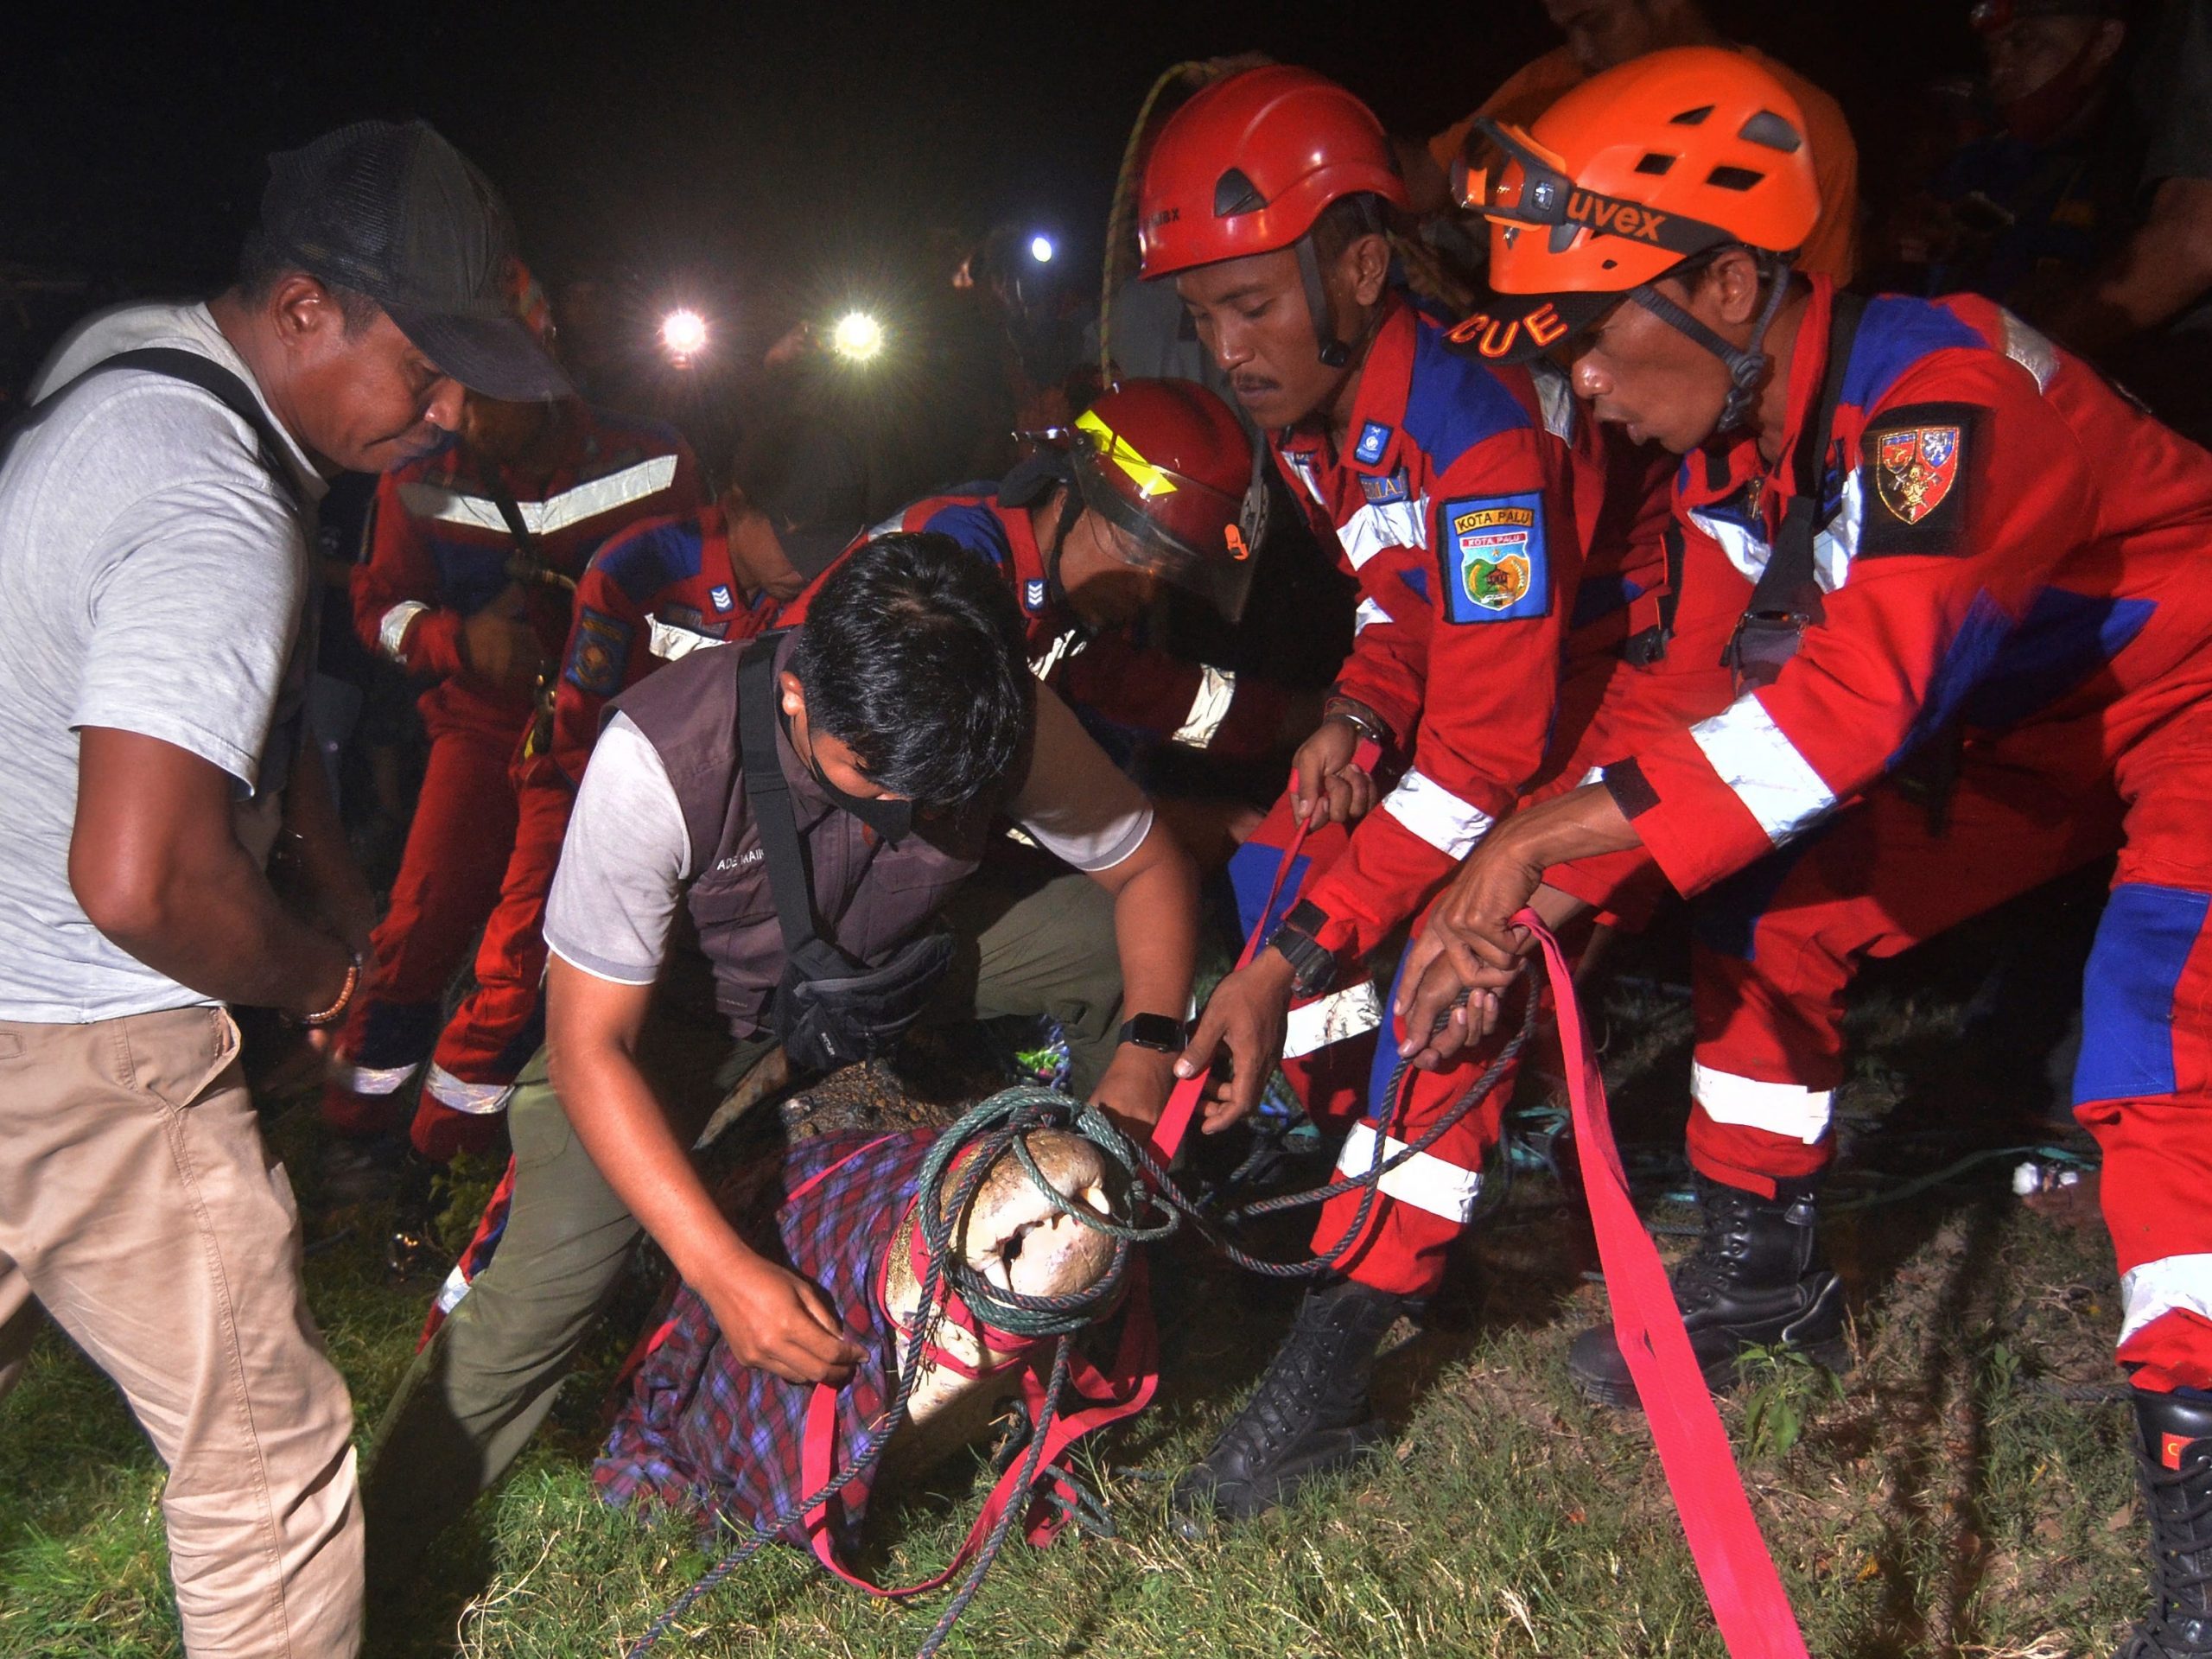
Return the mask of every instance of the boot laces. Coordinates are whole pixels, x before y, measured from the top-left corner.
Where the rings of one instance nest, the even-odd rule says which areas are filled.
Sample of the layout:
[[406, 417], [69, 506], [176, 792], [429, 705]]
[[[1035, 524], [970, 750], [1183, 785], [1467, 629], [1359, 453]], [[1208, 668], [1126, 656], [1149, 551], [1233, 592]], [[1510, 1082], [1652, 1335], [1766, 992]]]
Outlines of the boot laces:
[[2212, 1451], [2199, 1444], [2184, 1455], [2180, 1470], [2169, 1470], [2139, 1449], [2153, 1535], [2154, 1613], [2139, 1626], [2125, 1659], [2164, 1659], [2212, 1652], [2207, 1643], [2209, 1622], [2212, 1622]]
[[1223, 1438], [1223, 1446], [1250, 1450], [1255, 1464], [1265, 1465], [1312, 1426], [1328, 1403], [1328, 1387], [1355, 1332], [1332, 1315], [1330, 1309], [1303, 1306], [1289, 1336], [1274, 1356], [1252, 1398]]
[[1709, 1303], [1725, 1290], [1745, 1249], [1749, 1212], [1749, 1198], [1709, 1192], [1702, 1197], [1700, 1205], [1703, 1230], [1697, 1248], [1676, 1265], [1671, 1279], [1678, 1306], [1686, 1313]]

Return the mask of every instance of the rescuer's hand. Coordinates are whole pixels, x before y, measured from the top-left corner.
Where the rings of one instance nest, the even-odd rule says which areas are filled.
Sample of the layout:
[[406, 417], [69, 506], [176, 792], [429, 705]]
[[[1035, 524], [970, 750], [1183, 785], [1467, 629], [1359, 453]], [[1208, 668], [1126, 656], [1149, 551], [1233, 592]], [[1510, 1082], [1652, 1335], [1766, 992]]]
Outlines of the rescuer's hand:
[[1293, 762], [1296, 779], [1292, 791], [1293, 810], [1302, 823], [1341, 823], [1362, 818], [1374, 804], [1376, 791], [1370, 772], [1352, 762], [1362, 737], [1359, 729], [1348, 721], [1334, 716], [1325, 719], [1298, 750]]
[[864, 1355], [847, 1336], [834, 1309], [819, 1287], [747, 1249], [709, 1284], [697, 1287], [710, 1306], [730, 1351], [743, 1363], [762, 1369], [792, 1383], [843, 1385]]
[[1126, 1042], [1121, 1046], [1090, 1098], [1135, 1138], [1143, 1138], [1160, 1119], [1174, 1082], [1173, 1055]]
[[480, 683], [502, 691], [527, 692], [544, 670], [544, 656], [529, 618], [526, 594], [519, 583], [512, 582], [490, 604], [464, 620], [460, 636], [460, 652], [467, 674]]
[[1255, 1109], [1270, 1073], [1281, 1057], [1294, 970], [1280, 951], [1263, 950], [1249, 966], [1233, 972], [1217, 985], [1204, 1007], [1183, 1056], [1175, 1063], [1176, 1074], [1188, 1078], [1209, 1069], [1224, 1047], [1231, 1059], [1229, 1077], [1211, 1081], [1205, 1093], [1202, 1125], [1205, 1133], [1217, 1133]]
[[1492, 965], [1476, 952], [1468, 935], [1443, 913], [1440, 905], [1426, 917], [1407, 952], [1393, 1012], [1398, 1017], [1399, 1055], [1424, 1071], [1439, 1068], [1466, 1045], [1496, 1028], [1501, 993], [1519, 975], [1518, 964], [1509, 969]]

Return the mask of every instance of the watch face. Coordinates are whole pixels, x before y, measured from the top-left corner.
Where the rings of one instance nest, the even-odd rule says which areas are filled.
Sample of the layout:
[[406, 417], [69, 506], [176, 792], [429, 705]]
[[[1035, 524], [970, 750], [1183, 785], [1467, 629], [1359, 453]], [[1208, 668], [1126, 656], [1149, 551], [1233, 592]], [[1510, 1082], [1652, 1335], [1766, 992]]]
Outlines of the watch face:
[[1166, 1052], [1179, 1052], [1185, 1046], [1185, 1033], [1181, 1022], [1163, 1014], [1141, 1014], [1129, 1017], [1122, 1028], [1122, 1041]]

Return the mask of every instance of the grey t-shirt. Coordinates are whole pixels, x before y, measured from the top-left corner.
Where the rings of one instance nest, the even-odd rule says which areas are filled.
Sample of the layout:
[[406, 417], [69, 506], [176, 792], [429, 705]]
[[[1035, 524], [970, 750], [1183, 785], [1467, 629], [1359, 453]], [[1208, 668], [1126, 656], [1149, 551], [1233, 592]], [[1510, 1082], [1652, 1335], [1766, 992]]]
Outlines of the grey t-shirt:
[[[254, 429], [203, 391], [149, 372], [117, 369], [92, 376], [30, 420], [0, 462], [0, 750], [9, 760], [7, 786], [0, 791], [0, 1019], [70, 1024], [205, 1003], [210, 1000], [137, 961], [93, 928], [68, 885], [67, 856], [76, 807], [79, 728], [96, 725], [155, 737], [200, 756], [238, 779], [240, 838], [264, 853], [274, 809], [264, 762], [285, 761], [307, 671], [309, 525], [294, 499], [262, 466]], [[204, 305], [135, 305], [91, 317], [55, 353], [31, 389], [34, 401], [59, 391], [100, 359], [143, 346], [175, 346], [208, 358], [255, 385]], [[325, 488], [306, 454], [283, 434], [300, 495], [311, 505]]]
[[[596, 977], [624, 984], [650, 984], [657, 979], [678, 903], [690, 875], [691, 849], [681, 808], [657, 751], [637, 727], [618, 710], [601, 734], [579, 789], [549, 899], [543, 935], [551, 951]], [[1040, 686], [1037, 694], [1037, 731], [1031, 771], [1007, 810], [1038, 843], [1077, 869], [1093, 872], [1114, 867], [1135, 852], [1152, 827], [1153, 811], [1144, 795], [1105, 755], [1055, 693]]]

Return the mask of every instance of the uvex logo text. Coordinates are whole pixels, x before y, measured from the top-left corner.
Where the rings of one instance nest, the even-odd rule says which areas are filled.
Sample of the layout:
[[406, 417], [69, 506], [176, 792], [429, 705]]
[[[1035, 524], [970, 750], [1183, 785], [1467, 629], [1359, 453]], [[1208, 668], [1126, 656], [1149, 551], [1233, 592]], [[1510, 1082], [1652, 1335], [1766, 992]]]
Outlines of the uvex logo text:
[[1567, 207], [1567, 217], [1598, 231], [1657, 243], [1659, 227], [1672, 217], [1611, 198], [1577, 190], [1570, 193]]

